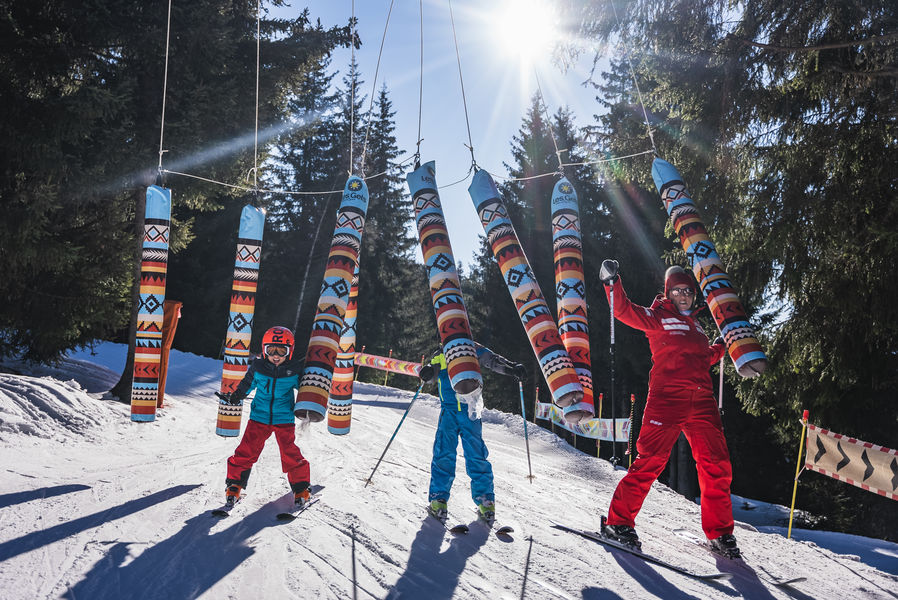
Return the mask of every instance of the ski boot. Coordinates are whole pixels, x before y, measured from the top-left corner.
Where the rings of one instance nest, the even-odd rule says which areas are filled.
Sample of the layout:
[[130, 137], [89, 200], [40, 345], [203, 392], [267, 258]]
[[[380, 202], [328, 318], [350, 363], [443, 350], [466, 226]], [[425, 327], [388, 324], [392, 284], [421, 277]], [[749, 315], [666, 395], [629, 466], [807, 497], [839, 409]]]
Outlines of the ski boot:
[[708, 542], [712, 550], [716, 553], [731, 559], [737, 559], [741, 558], [741, 553], [737, 545], [734, 535], [730, 534], [724, 534]]
[[608, 525], [606, 521], [606, 517], [601, 517], [601, 529], [600, 534], [604, 537], [617, 542], [634, 549], [641, 550], [641, 543], [635, 530], [632, 526], [622, 525]]
[[300, 492], [294, 493], [294, 509], [300, 509], [304, 507], [309, 501], [311, 497], [311, 494], [308, 488]]
[[478, 506], [478, 517], [482, 520], [491, 525], [495, 522], [496, 515], [495, 514], [495, 503], [491, 500], [483, 500]]
[[428, 506], [428, 512], [434, 517], [444, 522], [448, 517], [447, 501], [440, 499], [434, 499]]
[[225, 504], [229, 507], [233, 507], [240, 499], [242, 489], [240, 485], [232, 484], [226, 488], [226, 497]]

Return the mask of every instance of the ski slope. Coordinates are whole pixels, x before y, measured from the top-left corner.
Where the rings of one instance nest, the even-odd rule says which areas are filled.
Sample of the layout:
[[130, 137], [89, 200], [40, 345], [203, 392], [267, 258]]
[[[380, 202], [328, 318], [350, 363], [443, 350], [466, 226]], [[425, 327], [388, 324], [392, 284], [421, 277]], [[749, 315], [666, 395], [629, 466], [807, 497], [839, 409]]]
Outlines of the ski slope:
[[[76, 353], [58, 367], [0, 376], [0, 591], [4, 599], [373, 598], [409, 599], [788, 598], [898, 598], [898, 544], [823, 532], [792, 532], [797, 537], [812, 536], [813, 541], [788, 540], [776, 532], [782, 510], [736, 498], [737, 519], [757, 518], [756, 527], [740, 520], [735, 532], [746, 559], [745, 566], [714, 556], [671, 531], [681, 528], [700, 536], [699, 507], [656, 483], [636, 523], [646, 551], [699, 573], [732, 572], [732, 579], [708, 583], [686, 577], [552, 527], [549, 518], [579, 528], [596, 529], [622, 471], [576, 450], [540, 427], [528, 426], [534, 480], [529, 482], [521, 417], [490, 410], [484, 412], [484, 434], [494, 468], [499, 522], [511, 522], [517, 530], [512, 539], [497, 537], [476, 521], [461, 457], [449, 507], [451, 523], [470, 523], [470, 534], [455, 537], [425, 513], [433, 435], [440, 407], [435, 398], [421, 394], [369, 486], [364, 484], [413, 394], [375, 385], [357, 384], [349, 436], [331, 436], [323, 423], [312, 424], [297, 440], [312, 469], [312, 482], [322, 486], [321, 500], [293, 522], [277, 522], [275, 515], [293, 502], [272, 437], [252, 474], [246, 496], [230, 517], [218, 520], [207, 513], [223, 501], [225, 462], [240, 439], [215, 436], [216, 399], [222, 362], [179, 352], [171, 354], [165, 407], [152, 423], [131, 423], [128, 405], [99, 399], [117, 380], [124, 361], [125, 346], [101, 343], [94, 353]], [[770, 577], [806, 577], [788, 589], [770, 584]], [[24, 367], [9, 362], [4, 369], [22, 372]]]

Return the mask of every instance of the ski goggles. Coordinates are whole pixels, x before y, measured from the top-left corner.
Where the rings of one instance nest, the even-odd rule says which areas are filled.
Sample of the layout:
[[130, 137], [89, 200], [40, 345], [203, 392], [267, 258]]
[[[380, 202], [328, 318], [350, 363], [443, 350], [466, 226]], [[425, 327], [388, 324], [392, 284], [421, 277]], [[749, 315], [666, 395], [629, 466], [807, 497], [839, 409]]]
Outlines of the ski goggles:
[[272, 356], [285, 357], [289, 354], [289, 348], [285, 346], [277, 345], [267, 345], [264, 349], [264, 353], [268, 356]]
[[680, 296], [684, 295], [693, 296], [695, 295], [695, 290], [690, 288], [671, 288], [670, 292], [672, 296]]

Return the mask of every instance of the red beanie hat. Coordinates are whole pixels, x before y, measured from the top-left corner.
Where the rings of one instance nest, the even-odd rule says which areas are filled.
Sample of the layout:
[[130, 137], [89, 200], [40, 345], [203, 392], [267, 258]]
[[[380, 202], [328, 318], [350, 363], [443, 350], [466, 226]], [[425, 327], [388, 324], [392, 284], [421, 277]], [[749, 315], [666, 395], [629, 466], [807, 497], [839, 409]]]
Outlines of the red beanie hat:
[[672, 266], [665, 271], [664, 296], [670, 298], [670, 290], [675, 287], [682, 286], [688, 287], [698, 293], [693, 279], [681, 266]]

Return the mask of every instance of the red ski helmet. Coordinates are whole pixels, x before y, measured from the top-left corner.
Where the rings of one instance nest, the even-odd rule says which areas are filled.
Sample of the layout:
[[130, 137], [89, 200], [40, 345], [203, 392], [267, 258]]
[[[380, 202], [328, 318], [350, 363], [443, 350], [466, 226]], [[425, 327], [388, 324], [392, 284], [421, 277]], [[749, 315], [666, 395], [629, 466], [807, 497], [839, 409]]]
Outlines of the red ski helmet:
[[262, 343], [262, 350], [264, 355], [268, 345], [285, 346], [288, 348], [288, 355], [287, 360], [292, 359], [295, 341], [293, 332], [288, 328], [280, 326], [276, 326], [269, 329], [263, 334]]

